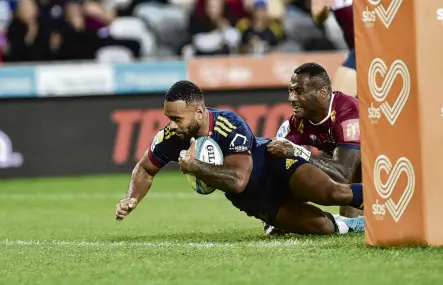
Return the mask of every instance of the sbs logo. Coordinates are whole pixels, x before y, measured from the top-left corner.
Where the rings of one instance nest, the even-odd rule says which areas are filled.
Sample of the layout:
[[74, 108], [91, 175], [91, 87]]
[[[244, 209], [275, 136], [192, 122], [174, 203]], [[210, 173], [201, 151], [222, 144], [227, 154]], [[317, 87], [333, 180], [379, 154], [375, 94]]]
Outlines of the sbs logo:
[[403, 0], [392, 0], [387, 9], [381, 4], [382, 0], [367, 0], [371, 5], [375, 7], [372, 11], [368, 6], [362, 14], [362, 19], [364, 23], [365, 23], [367, 27], [372, 27], [375, 22], [377, 17], [383, 24], [387, 28], [389, 28], [398, 12]]
[[[401, 112], [405, 106], [410, 95], [411, 85], [410, 73], [405, 62], [401, 60], [395, 60], [390, 67], [389, 70], [383, 60], [379, 58], [375, 58], [371, 63], [370, 68], [369, 66], [368, 80], [369, 89], [373, 98], [380, 104], [379, 107], [375, 107], [373, 102], [368, 110], [369, 115], [367, 116], [371, 119], [372, 123], [377, 123], [383, 113], [390, 124], [394, 125]], [[392, 107], [386, 100], [396, 79], [399, 75], [403, 80], [403, 85]], [[383, 79], [382, 85], [380, 87], [377, 83], [377, 75], [380, 74]]]
[[[415, 175], [413, 165], [407, 158], [403, 157], [398, 159], [393, 167], [392, 164], [388, 157], [384, 155], [379, 155], [375, 161], [374, 174], [374, 182], [377, 193], [384, 202], [380, 203], [378, 199], [376, 199], [375, 204], [372, 205], [373, 215], [382, 220], [386, 213], [388, 211], [396, 223], [398, 223], [408, 206], [413, 196], [415, 188]], [[398, 181], [404, 171], [407, 177], [407, 183], [397, 203], [392, 197]], [[384, 172], [388, 175], [388, 180], [384, 183], [381, 178], [381, 173]]]
[[438, 21], [442, 21], [443, 23], [443, 9], [437, 9], [436, 13], [437, 15], [437, 17], [436, 17]]

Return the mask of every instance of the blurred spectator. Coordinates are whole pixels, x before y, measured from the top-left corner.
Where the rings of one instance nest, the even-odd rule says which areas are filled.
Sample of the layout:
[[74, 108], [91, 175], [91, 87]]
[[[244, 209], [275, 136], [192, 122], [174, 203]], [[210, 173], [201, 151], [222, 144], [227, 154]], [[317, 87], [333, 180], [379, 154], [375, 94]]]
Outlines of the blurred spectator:
[[241, 20], [237, 23], [237, 29], [242, 33], [242, 37], [240, 49], [240, 53], [264, 54], [273, 51], [283, 38], [284, 34], [281, 26], [278, 21], [271, 18], [267, 9], [267, 3], [263, 0], [256, 0], [254, 4], [251, 19], [245, 18]]
[[[224, 0], [225, 5], [225, 9], [228, 10], [232, 21], [236, 22], [242, 18], [249, 17], [249, 11], [253, 4], [252, 0]], [[194, 17], [199, 18], [203, 17], [206, 13], [206, 0], [196, 0], [195, 7], [193, 14]]]
[[199, 55], [216, 55], [240, 53], [251, 53], [260, 54], [277, 51], [329, 50], [345, 46], [340, 30], [333, 15], [322, 25], [317, 25], [313, 20], [311, 14], [311, 0], [0, 0], [0, 60], [15, 62], [82, 59], [90, 60], [97, 59], [103, 62], [110, 61], [128, 61], [137, 58], [181, 54], [190, 56]]
[[44, 60], [48, 58], [48, 35], [47, 31], [41, 28], [38, 22], [38, 8], [34, 0], [21, 0], [18, 4], [14, 13], [14, 16], [7, 30], [7, 37], [9, 45], [4, 60], [13, 62], [22, 61], [31, 61]]
[[327, 38], [324, 25], [319, 25], [315, 23], [311, 15], [311, 0], [287, 0], [287, 10], [283, 22], [284, 30], [288, 40], [282, 50], [291, 52], [300, 51], [329, 50], [335, 49], [334, 44]]
[[8, 2], [4, 0], [0, 0], [0, 61], [1, 63], [3, 59], [3, 55], [6, 51], [7, 45], [7, 40], [6, 33], [11, 16], [11, 10], [10, 6]]
[[50, 41], [50, 48], [54, 55], [53, 59], [59, 60], [80, 59], [94, 59], [96, 51], [100, 48], [100, 39], [98, 36], [96, 31], [86, 26], [82, 8], [80, 4], [72, 1], [67, 3], [64, 8], [64, 16], [63, 20], [52, 34]]
[[50, 41], [50, 47], [53, 54], [53, 59], [59, 60], [80, 59], [94, 59], [99, 48], [106, 46], [118, 45], [127, 47], [133, 52], [135, 57], [138, 57], [140, 52], [140, 46], [136, 41], [115, 39], [110, 36], [106, 29], [102, 29], [98, 31], [85, 25], [85, 20], [82, 8], [80, 4], [76, 2], [69, 2], [65, 5], [64, 12], [64, 21], [60, 23], [59, 27], [52, 33]]
[[204, 4], [204, 14], [194, 13], [190, 18], [190, 30], [192, 37], [192, 44], [196, 55], [205, 55], [228, 54], [236, 50], [240, 41], [240, 34], [236, 29], [232, 27], [234, 21], [230, 14], [229, 15], [228, 7], [223, 0], [206, 0]]
[[[132, 49], [134, 58], [139, 53], [134, 51], [134, 47], [129, 41], [135, 41], [141, 46], [140, 55], [145, 56], [150, 56], [154, 55], [156, 42], [154, 35], [149, 31], [144, 22], [140, 19], [132, 16], [135, 7], [141, 0], [86, 0], [83, 5], [86, 22], [86, 26], [96, 30], [102, 35], [110, 33], [110, 37], [107, 37], [108, 45], [112, 44], [110, 40], [113, 38], [122, 42], [119, 44], [114, 40], [114, 44], [123, 46]], [[108, 53], [114, 50], [118, 50], [117, 46], [116, 48], [108, 49]], [[122, 41], [127, 41], [126, 44]]]
[[269, 16], [273, 19], [280, 22], [283, 18], [285, 14], [285, 8], [286, 1], [284, 0], [272, 0], [270, 1], [268, 0], [267, 7], [269, 8], [267, 8]]
[[144, 20], [148, 28], [157, 37], [158, 52], [165, 55], [178, 55], [183, 46], [189, 41], [188, 25], [189, 11], [194, 4], [194, 0], [139, 0], [139, 4], [135, 6], [134, 15]]
[[97, 30], [101, 28], [105, 27], [111, 24], [113, 20], [117, 17], [117, 13], [114, 5], [115, 1], [101, 1], [103, 2], [92, 0], [86, 0], [83, 5], [84, 13], [86, 19], [86, 23], [88, 27], [93, 28]]

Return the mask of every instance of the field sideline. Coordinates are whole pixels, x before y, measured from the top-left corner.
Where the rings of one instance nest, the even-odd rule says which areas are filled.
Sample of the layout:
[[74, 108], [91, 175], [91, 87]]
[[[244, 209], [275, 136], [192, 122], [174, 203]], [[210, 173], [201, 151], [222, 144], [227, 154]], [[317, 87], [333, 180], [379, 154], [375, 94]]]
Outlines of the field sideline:
[[277, 238], [264, 237], [260, 222], [247, 216], [234, 208], [220, 193], [204, 196], [196, 194], [189, 188], [183, 174], [163, 172], [159, 174], [148, 196], [124, 222], [115, 221], [115, 205], [127, 190], [129, 175], [92, 176], [88, 177], [8, 180], [0, 181], [0, 216], [2, 223], [0, 231], [0, 284], [212, 284], [359, 284], [443, 284], [443, 249], [437, 248], [378, 249], [365, 246], [363, 234], [319, 237], [288, 236]]

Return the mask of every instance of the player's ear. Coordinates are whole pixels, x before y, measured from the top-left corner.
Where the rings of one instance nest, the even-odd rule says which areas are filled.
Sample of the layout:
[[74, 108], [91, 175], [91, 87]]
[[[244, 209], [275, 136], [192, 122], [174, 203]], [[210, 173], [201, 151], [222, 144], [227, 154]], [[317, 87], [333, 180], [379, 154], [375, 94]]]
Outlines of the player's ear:
[[204, 119], [204, 106], [201, 104], [200, 103], [197, 107], [196, 114], [197, 119], [196, 117], [196, 119], [200, 121]]
[[328, 89], [326, 86], [321, 87], [318, 91], [317, 89], [317, 96], [319, 100], [323, 100], [327, 99], [329, 94]]

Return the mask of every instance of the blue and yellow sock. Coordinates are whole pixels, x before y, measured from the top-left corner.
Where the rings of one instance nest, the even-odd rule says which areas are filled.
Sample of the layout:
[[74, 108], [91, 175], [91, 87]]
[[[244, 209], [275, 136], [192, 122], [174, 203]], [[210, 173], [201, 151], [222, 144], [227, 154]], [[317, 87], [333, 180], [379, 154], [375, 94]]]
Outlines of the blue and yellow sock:
[[363, 187], [362, 183], [353, 183], [355, 184], [350, 184], [350, 188], [351, 188], [353, 195], [353, 197], [352, 202], [348, 205], [359, 209], [363, 209], [364, 205], [363, 200]]

